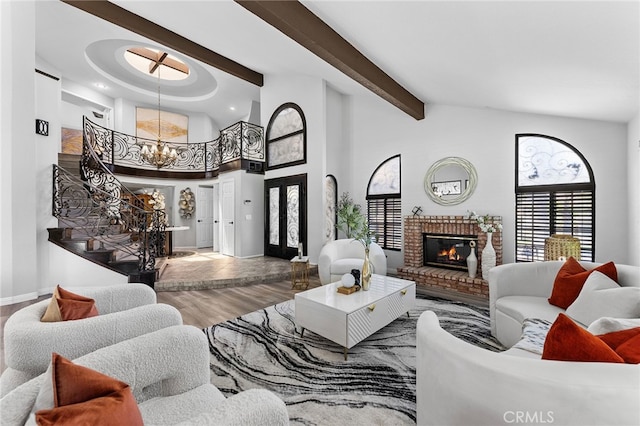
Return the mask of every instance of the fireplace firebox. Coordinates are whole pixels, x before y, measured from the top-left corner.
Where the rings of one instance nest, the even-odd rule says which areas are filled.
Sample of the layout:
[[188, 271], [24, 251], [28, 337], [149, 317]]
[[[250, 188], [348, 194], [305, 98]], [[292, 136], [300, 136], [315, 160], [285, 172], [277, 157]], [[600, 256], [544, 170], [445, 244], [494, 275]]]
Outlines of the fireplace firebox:
[[470, 242], [475, 242], [477, 247], [477, 235], [462, 235], [440, 234], [423, 233], [423, 254], [424, 258], [423, 265], [438, 267], [449, 269], [468, 271], [466, 260], [471, 251]]

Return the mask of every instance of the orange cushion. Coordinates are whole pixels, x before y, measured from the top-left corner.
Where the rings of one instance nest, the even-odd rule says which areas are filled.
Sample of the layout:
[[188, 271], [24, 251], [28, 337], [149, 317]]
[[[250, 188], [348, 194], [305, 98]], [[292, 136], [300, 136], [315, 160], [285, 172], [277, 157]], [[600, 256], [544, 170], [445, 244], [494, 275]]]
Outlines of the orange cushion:
[[570, 257], [559, 270], [554, 282], [551, 297], [547, 300], [551, 304], [566, 309], [576, 300], [588, 276], [594, 271], [598, 271], [606, 275], [617, 283], [617, 272], [614, 262], [609, 262], [601, 265], [589, 271], [582, 267], [579, 262], [572, 257]]
[[97, 316], [98, 312], [95, 306], [95, 300], [82, 296], [63, 289], [58, 285], [55, 289], [49, 305], [40, 321], [45, 322], [54, 322], [81, 319]]
[[543, 348], [542, 359], [552, 360], [567, 361], [602, 362], [624, 363], [624, 359], [620, 356], [603, 341], [578, 325], [564, 314], [560, 313], [547, 334]]
[[128, 384], [117, 380], [91, 369], [75, 364], [56, 353], [52, 355], [52, 373], [54, 404], [54, 408], [49, 410], [41, 410], [36, 413], [36, 421], [38, 425], [52, 425], [56, 424], [75, 425], [143, 425], [141, 414]]
[[640, 364], [640, 333], [634, 337], [628, 340], [617, 347], [616, 353], [623, 358], [626, 363], [635, 364]]
[[633, 328], [612, 332], [596, 336], [603, 341], [628, 363], [636, 364], [640, 363], [640, 327]]

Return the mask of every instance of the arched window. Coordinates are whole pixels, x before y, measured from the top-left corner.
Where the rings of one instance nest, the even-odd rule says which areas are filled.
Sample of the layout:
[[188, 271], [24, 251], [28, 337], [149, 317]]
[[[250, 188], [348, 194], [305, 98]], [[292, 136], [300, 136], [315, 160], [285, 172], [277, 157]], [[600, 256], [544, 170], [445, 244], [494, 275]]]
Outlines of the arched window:
[[574, 236], [580, 240], [582, 260], [593, 261], [595, 244], [595, 182], [591, 167], [582, 154], [569, 144], [557, 138], [536, 134], [516, 134], [516, 261], [544, 261], [544, 243], [546, 238], [553, 234], [565, 234]]
[[278, 108], [271, 117], [267, 129], [267, 169], [273, 169], [306, 163], [306, 123], [304, 115], [299, 106], [293, 103], [285, 103]]
[[325, 228], [324, 243], [337, 239], [338, 231], [336, 226], [337, 222], [337, 212], [338, 196], [337, 181], [334, 175], [328, 174], [325, 179], [325, 201], [326, 205], [325, 216]]
[[401, 212], [401, 190], [400, 155], [396, 155], [381, 163], [371, 176], [367, 189], [367, 205], [369, 228], [377, 235], [377, 242], [382, 248], [392, 250], [401, 250], [402, 219]]

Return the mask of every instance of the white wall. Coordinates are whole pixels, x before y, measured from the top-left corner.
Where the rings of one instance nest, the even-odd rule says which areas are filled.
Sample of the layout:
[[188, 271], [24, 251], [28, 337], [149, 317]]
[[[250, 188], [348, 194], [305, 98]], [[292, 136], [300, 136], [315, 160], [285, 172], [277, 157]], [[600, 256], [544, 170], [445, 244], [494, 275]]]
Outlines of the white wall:
[[[427, 106], [425, 120], [417, 121], [384, 102], [373, 101], [368, 97], [352, 98], [351, 106], [354, 152], [353, 166], [356, 170], [350, 191], [357, 202], [365, 205], [366, 186], [372, 172], [384, 160], [395, 154], [402, 154], [402, 207], [404, 216], [410, 215], [413, 206], [421, 206], [425, 215], [466, 215], [468, 210], [502, 216], [504, 227], [504, 262], [514, 262], [515, 216], [514, 207], [515, 133], [538, 133], [557, 137], [571, 144], [583, 154], [592, 166], [596, 181], [596, 261], [614, 260], [623, 263], [630, 261], [627, 250], [629, 236], [625, 225], [628, 219], [627, 185], [627, 147], [626, 126], [622, 124], [500, 111], [436, 105]], [[423, 189], [423, 179], [431, 163], [448, 156], [464, 157], [475, 165], [478, 175], [478, 188], [468, 201], [456, 206], [440, 206], [429, 200]], [[402, 256], [389, 251], [389, 267], [394, 268], [401, 264]]]
[[0, 213], [0, 304], [14, 303], [34, 297], [39, 287], [39, 275], [33, 263], [33, 258], [37, 253], [37, 223], [36, 214], [38, 191], [36, 184], [40, 173], [37, 163], [33, 161], [36, 156], [36, 144], [44, 141], [35, 137], [35, 55], [30, 52], [35, 52], [35, 10], [33, 2], [0, 2], [0, 41], [1, 45], [0, 66], [1, 95], [0, 100], [0, 197], [3, 201]]
[[265, 129], [272, 115], [278, 107], [287, 102], [296, 103], [302, 110], [305, 116], [307, 128], [307, 163], [302, 165], [287, 167], [266, 172], [264, 179], [270, 179], [307, 173], [307, 246], [304, 251], [310, 256], [311, 263], [317, 263], [323, 239], [324, 213], [324, 180], [326, 173], [326, 114], [325, 83], [320, 79], [303, 76], [287, 75], [277, 76], [265, 75], [264, 84], [261, 90], [261, 121]]
[[[61, 107], [60, 90], [61, 86], [60, 81], [35, 73], [35, 93], [37, 101], [35, 105], [36, 117], [49, 121], [49, 136], [36, 135], [36, 154], [35, 158], [36, 176], [36, 229], [37, 243], [36, 270], [38, 274], [38, 293], [48, 292], [55, 284], [52, 277], [52, 272], [58, 269], [60, 264], [50, 260], [50, 251], [53, 245], [48, 242], [48, 233], [47, 228], [55, 228], [58, 224], [57, 220], [52, 214], [52, 174], [53, 164], [57, 164], [60, 149], [61, 131], [60, 113]], [[51, 75], [59, 75], [58, 71], [40, 64], [40, 69]]]
[[629, 212], [628, 219], [628, 236], [629, 242], [628, 247], [629, 259], [629, 263], [635, 265], [640, 266], [640, 110], [633, 120], [629, 122], [628, 126], [627, 161], [628, 180], [629, 185], [627, 193], [628, 193]]
[[[236, 257], [246, 258], [264, 255], [264, 176], [260, 174], [251, 174], [244, 171], [236, 171], [236, 177], [235, 188], [236, 192], [235, 209], [236, 237]], [[225, 178], [227, 174], [222, 174], [220, 178]]]

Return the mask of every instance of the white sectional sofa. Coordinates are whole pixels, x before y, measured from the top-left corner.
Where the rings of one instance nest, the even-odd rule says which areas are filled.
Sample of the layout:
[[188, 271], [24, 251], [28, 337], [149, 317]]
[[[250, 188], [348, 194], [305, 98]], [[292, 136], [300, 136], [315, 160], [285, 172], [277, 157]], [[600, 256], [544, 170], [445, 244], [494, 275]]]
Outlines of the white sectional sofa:
[[[542, 360], [541, 355], [511, 346], [520, 340], [524, 318], [538, 318], [553, 322], [563, 309], [548, 304], [556, 275], [564, 262], [550, 262], [507, 264], [492, 268], [489, 275], [491, 324], [492, 334], [509, 349], [503, 352], [492, 352], [470, 344], [453, 336], [440, 327], [437, 316], [429, 311], [422, 314], [417, 325], [417, 425], [487, 425], [510, 424], [599, 425], [640, 425], [640, 364], [628, 364]], [[640, 287], [640, 268], [627, 265], [616, 265], [620, 286]], [[600, 264], [580, 262], [585, 269], [592, 269]]]
[[[559, 261], [503, 264], [490, 270], [489, 280], [491, 333], [500, 343], [509, 348], [519, 341], [522, 334], [522, 327], [524, 319], [529, 318], [543, 319], [551, 322], [555, 321], [557, 315], [565, 310], [556, 306], [549, 304], [548, 299], [551, 295], [555, 278], [558, 272], [564, 263]], [[640, 287], [640, 268], [628, 265], [616, 264], [619, 286], [627, 286]], [[602, 264], [601, 263], [579, 262], [585, 269], [590, 270]]]
[[541, 360], [540, 356], [518, 349], [497, 353], [477, 347], [455, 337], [441, 328], [437, 316], [429, 310], [420, 316], [417, 326], [417, 425], [489, 425], [514, 424], [585, 425], [640, 425], [640, 365], [591, 362], [576, 362]]
[[21, 384], [44, 372], [51, 361], [51, 353], [56, 352], [68, 358], [73, 359], [112, 344], [167, 327], [183, 324], [180, 312], [172, 306], [164, 304], [158, 304], [155, 291], [144, 283], [128, 283], [101, 287], [73, 288], [67, 290], [94, 299], [99, 315], [94, 317], [76, 321], [50, 322], [41, 322], [41, 318], [45, 312], [51, 299], [47, 299], [28, 306], [11, 315], [4, 327], [4, 358], [7, 368], [0, 378], [0, 398]]
[[[165, 328], [102, 348], [74, 360], [75, 364], [82, 365], [129, 384], [146, 425], [241, 425], [248, 426], [271, 425], [287, 425], [289, 421], [287, 408], [283, 401], [274, 394], [264, 389], [247, 390], [227, 398], [210, 381], [210, 355], [207, 338], [201, 330], [192, 326], [179, 325]], [[41, 400], [39, 393], [42, 387], [51, 386], [51, 382], [46, 383], [44, 373], [16, 388], [0, 400], [0, 424], [8, 426], [23, 425], [34, 407], [53, 406], [53, 401]]]

